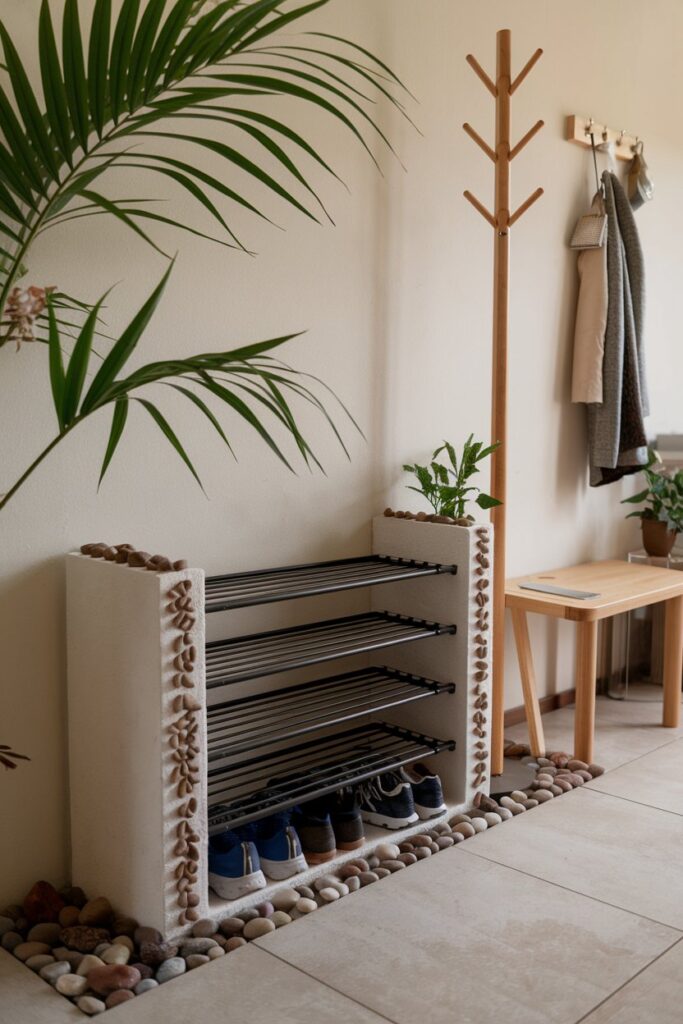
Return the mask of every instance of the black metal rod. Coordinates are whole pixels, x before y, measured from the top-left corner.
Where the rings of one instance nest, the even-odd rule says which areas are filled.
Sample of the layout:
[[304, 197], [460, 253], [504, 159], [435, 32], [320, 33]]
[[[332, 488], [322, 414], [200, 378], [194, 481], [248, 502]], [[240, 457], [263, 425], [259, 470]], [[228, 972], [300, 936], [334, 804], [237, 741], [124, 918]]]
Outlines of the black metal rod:
[[[312, 768], [298, 760], [296, 765], [303, 770], [299, 774], [307, 777], [280, 783], [272, 773], [261, 769], [259, 774], [252, 778], [257, 795], [266, 788], [268, 794], [275, 796], [299, 795], [310, 792], [315, 793], [321, 781], [325, 780], [330, 771], [334, 770], [336, 774], [365, 770], [370, 763], [376, 763], [383, 768], [390, 759], [406, 747], [406, 743], [397, 737], [377, 740], [373, 748], [349, 750], [348, 746], [339, 747], [335, 756], [328, 756], [325, 761]], [[209, 790], [209, 805], [214, 805], [217, 799], [223, 800], [231, 793], [236, 794], [244, 789], [245, 783], [234, 783], [223, 778], [213, 783]], [[234, 800], [249, 799], [248, 795], [243, 797], [235, 796]]]
[[231, 607], [285, 600], [360, 586], [369, 586], [422, 576], [457, 573], [457, 566], [377, 555], [252, 572], [208, 577], [206, 581], [206, 606], [208, 611], [216, 611]]
[[257, 577], [236, 579], [232, 578], [209, 577], [204, 585], [213, 592], [232, 592], [236, 596], [242, 594], [248, 595], [252, 591], [280, 588], [284, 587], [295, 588], [297, 584], [303, 588], [320, 583], [333, 583], [336, 579], [342, 584], [346, 579], [363, 576], [376, 576], [380, 579], [387, 577], [393, 579], [405, 573], [414, 573], [422, 575], [438, 574], [443, 571], [440, 566], [433, 564], [398, 561], [394, 562], [376, 558], [354, 563], [343, 563], [333, 568], [313, 566], [292, 572], [279, 574], [267, 573]]
[[207, 684], [210, 688], [311, 665], [353, 654], [358, 654], [445, 633], [453, 634], [457, 630], [454, 625], [445, 625], [383, 613], [372, 613], [333, 620], [328, 620], [318, 624], [271, 631], [261, 634], [252, 634], [246, 637], [212, 642], [206, 645], [206, 664]]
[[278, 742], [324, 728], [328, 728], [349, 722], [356, 718], [391, 708], [401, 706], [439, 694], [432, 691], [405, 686], [401, 688], [378, 694], [372, 697], [334, 706], [321, 716], [320, 712], [310, 713], [300, 713], [268, 727], [255, 723], [237, 732], [229, 732], [209, 738], [208, 760], [213, 761], [239, 754], [245, 750]]
[[324, 687], [335, 687], [341, 684], [351, 685], [357, 682], [374, 682], [378, 680], [392, 680], [417, 684], [432, 688], [439, 685], [433, 680], [386, 666], [363, 668], [313, 681], [306, 682], [262, 693], [254, 694], [217, 703], [209, 706], [207, 713], [210, 716], [225, 710], [233, 714], [256, 709], [261, 705], [283, 700], [287, 701], [313, 688], [322, 692]]
[[414, 693], [428, 696], [441, 691], [439, 687], [429, 687], [386, 679], [369, 684], [365, 681], [320, 690], [313, 688], [288, 702], [283, 700], [276, 704], [263, 704], [238, 714], [225, 711], [208, 719], [208, 731], [210, 740], [218, 732], [249, 728], [256, 724], [260, 725], [266, 720], [277, 718], [278, 724], [289, 718], [301, 715], [320, 718], [321, 710], [326, 718], [329, 713], [359, 700], [367, 702], [385, 698], [389, 693]]
[[378, 623], [324, 632], [320, 635], [313, 634], [264, 643], [256, 653], [250, 648], [246, 651], [236, 646], [226, 651], [212, 652], [210, 660], [207, 659], [207, 668], [215, 668], [225, 664], [235, 668], [245, 663], [256, 665], [264, 661], [270, 661], [274, 655], [283, 653], [285, 657], [299, 654], [310, 648], [322, 650], [332, 646], [337, 647], [344, 642], [364, 642], [394, 636], [398, 637], [415, 635], [416, 627], [409, 627], [397, 624], [384, 624]]
[[265, 792], [254, 793], [249, 797], [240, 797], [231, 807], [211, 800], [212, 811], [209, 815], [209, 829], [212, 835], [229, 827], [234, 827], [293, 806], [297, 803], [331, 793], [345, 785], [363, 782], [386, 770], [398, 768], [427, 756], [454, 749], [455, 742], [434, 740], [427, 745], [407, 742], [392, 753], [364, 750], [360, 756], [360, 764], [356, 757], [352, 765], [346, 762], [334, 769], [334, 765], [327, 765], [317, 775], [317, 781], [312, 784], [301, 779], [302, 784], [297, 787], [290, 782], [288, 792], [280, 792], [272, 788]]
[[337, 684], [333, 687], [315, 688], [293, 697], [288, 701], [284, 695], [276, 702], [263, 702], [254, 707], [243, 709], [241, 713], [228, 710], [222, 711], [220, 715], [207, 715], [209, 735], [217, 728], [222, 730], [227, 726], [233, 729], [277, 715], [279, 720], [295, 713], [300, 713], [302, 708], [309, 713], [317, 713], [320, 708], [326, 709], [342, 702], [356, 700], [360, 694], [375, 695], [387, 689], [408, 688], [408, 684], [388, 679], [369, 682], [366, 678], [353, 683]]

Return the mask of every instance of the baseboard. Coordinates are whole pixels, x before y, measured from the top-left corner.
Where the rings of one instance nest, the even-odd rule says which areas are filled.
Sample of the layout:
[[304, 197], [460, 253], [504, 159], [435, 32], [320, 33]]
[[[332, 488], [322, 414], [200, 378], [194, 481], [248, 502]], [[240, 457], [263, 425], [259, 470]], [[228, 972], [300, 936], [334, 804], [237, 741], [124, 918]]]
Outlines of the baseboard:
[[[539, 699], [540, 713], [545, 714], [575, 702], [575, 689], [572, 688], [556, 694], [548, 695]], [[506, 728], [526, 721], [526, 714], [524, 704], [505, 710], [504, 719], [504, 724]]]

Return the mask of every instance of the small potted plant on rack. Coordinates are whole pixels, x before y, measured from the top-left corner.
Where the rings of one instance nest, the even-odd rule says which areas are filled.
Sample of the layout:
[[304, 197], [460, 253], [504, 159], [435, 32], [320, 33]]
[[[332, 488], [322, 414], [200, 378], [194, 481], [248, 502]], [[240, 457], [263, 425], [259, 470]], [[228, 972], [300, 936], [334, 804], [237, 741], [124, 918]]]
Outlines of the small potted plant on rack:
[[648, 556], [666, 558], [673, 548], [678, 535], [683, 529], [683, 469], [671, 474], [653, 469], [661, 463], [657, 452], [649, 448], [647, 464], [642, 468], [648, 485], [644, 490], [622, 501], [622, 503], [633, 504], [645, 503], [645, 508], [629, 513], [626, 518], [641, 518], [643, 544]]
[[[394, 512], [388, 508], [384, 514], [424, 521], [453, 524], [470, 527], [475, 519], [466, 513], [467, 503], [473, 500], [482, 509], [488, 509], [502, 504], [499, 500], [487, 494], [469, 481], [479, 471], [480, 463], [491, 455], [499, 446], [500, 442], [496, 442], [486, 447], [471, 434], [465, 442], [459, 459], [453, 445], [446, 441], [433, 452], [429, 465], [405, 464], [402, 468], [416, 477], [419, 486], [408, 485], [409, 489], [424, 496], [433, 509], [433, 513]], [[446, 452], [450, 466], [437, 461]]]

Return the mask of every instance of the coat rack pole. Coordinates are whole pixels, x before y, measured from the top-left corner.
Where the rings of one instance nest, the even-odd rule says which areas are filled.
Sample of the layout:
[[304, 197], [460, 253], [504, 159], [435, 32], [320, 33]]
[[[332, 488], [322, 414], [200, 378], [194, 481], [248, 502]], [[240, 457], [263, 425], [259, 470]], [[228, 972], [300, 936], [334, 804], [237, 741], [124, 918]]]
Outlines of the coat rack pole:
[[492, 362], [492, 401], [491, 440], [500, 442], [500, 447], [492, 454], [491, 471], [491, 493], [503, 503], [491, 510], [491, 520], [494, 526], [492, 688], [492, 776], [503, 772], [505, 616], [506, 516], [507, 456], [507, 410], [509, 295], [510, 137], [511, 30], [501, 30], [497, 34], [496, 104], [496, 140], [495, 201], [496, 222], [494, 249], [493, 339]]
[[468, 123], [462, 127], [495, 164], [495, 189], [493, 214], [467, 190], [464, 196], [494, 229], [492, 396], [491, 441], [500, 441], [500, 447], [493, 453], [491, 463], [491, 493], [503, 503], [490, 511], [494, 528], [494, 550], [492, 607], [493, 611], [492, 728], [491, 775], [500, 775], [503, 771], [504, 750], [505, 616], [507, 459], [507, 418], [510, 228], [544, 192], [539, 188], [510, 215], [510, 164], [544, 124], [538, 121], [515, 146], [511, 146], [510, 131], [511, 95], [526, 78], [542, 54], [540, 49], [533, 54], [516, 79], [512, 80], [511, 61], [511, 32], [506, 29], [497, 32], [497, 59], [495, 84], [471, 54], [465, 58], [496, 101], [496, 126], [495, 147], [492, 151]]

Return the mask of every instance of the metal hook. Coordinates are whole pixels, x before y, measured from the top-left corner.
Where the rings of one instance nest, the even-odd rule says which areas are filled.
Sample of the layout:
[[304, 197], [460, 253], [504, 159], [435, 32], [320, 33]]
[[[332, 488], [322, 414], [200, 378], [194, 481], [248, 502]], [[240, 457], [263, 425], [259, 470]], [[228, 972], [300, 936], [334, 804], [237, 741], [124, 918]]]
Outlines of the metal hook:
[[594, 132], [590, 131], [591, 148], [592, 152], [595, 176], [596, 184], [596, 192], [602, 195], [603, 193], [603, 188], [599, 174], [597, 160], [597, 151]]

